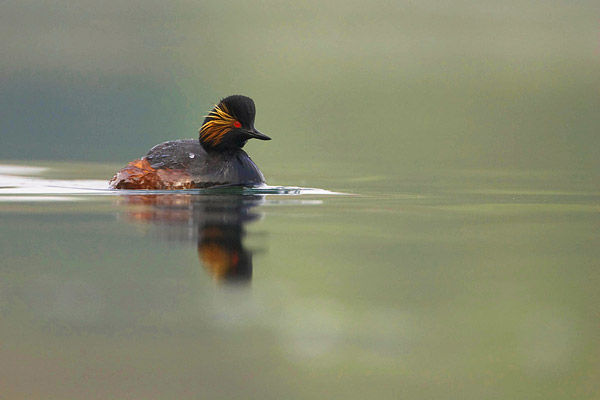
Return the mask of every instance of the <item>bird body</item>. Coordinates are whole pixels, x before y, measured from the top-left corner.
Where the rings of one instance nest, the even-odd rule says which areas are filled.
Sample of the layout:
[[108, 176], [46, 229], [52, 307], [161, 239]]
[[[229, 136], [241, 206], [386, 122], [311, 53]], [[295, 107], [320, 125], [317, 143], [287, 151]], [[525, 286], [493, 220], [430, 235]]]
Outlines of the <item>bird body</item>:
[[156, 145], [141, 159], [133, 161], [116, 173], [109, 183], [113, 189], [150, 189], [159, 190], [201, 188], [224, 185], [257, 186], [265, 183], [264, 176], [256, 165], [242, 148], [250, 138], [269, 140], [271, 139], [254, 128], [255, 107], [253, 100], [245, 96], [235, 95], [221, 100], [205, 119], [199, 131], [200, 135], [199, 140], [191, 139], [169, 141]]

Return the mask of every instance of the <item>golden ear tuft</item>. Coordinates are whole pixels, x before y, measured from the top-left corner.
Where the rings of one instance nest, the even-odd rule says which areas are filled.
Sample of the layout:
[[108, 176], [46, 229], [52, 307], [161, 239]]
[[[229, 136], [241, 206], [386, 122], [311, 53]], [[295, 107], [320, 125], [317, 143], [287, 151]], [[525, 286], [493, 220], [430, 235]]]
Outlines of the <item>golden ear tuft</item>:
[[226, 105], [224, 103], [220, 103], [214, 107], [214, 109], [206, 116], [210, 119], [202, 125], [199, 132], [201, 141], [214, 146], [220, 143], [226, 133], [233, 128], [236, 121], [236, 117], [232, 116]]

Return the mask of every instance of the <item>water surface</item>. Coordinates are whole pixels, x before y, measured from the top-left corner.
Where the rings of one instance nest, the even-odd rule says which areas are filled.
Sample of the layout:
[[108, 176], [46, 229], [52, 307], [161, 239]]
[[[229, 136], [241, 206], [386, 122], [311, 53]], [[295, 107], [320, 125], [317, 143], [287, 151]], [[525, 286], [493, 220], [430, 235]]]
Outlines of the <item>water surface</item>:
[[[272, 188], [267, 191], [146, 193], [108, 191], [107, 180], [118, 166], [99, 164], [13, 164], [0, 166], [0, 366], [3, 398], [259, 398], [440, 398], [594, 398], [599, 389], [600, 363], [598, 326], [600, 273], [599, 264], [600, 191], [594, 180], [582, 175], [539, 171], [425, 171], [397, 176], [304, 176], [315, 190]], [[292, 174], [275, 177], [278, 184], [305, 185]]]

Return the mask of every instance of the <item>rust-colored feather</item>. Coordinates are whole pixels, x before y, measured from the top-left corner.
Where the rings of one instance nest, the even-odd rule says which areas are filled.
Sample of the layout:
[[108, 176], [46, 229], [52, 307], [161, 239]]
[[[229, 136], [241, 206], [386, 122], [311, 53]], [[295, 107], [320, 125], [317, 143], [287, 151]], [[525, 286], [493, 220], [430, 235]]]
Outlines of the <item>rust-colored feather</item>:
[[145, 157], [131, 162], [126, 166], [116, 173], [109, 183], [110, 187], [116, 189], [138, 189], [157, 190], [188, 189], [196, 187], [195, 183], [190, 175], [185, 170], [173, 169], [154, 169]]

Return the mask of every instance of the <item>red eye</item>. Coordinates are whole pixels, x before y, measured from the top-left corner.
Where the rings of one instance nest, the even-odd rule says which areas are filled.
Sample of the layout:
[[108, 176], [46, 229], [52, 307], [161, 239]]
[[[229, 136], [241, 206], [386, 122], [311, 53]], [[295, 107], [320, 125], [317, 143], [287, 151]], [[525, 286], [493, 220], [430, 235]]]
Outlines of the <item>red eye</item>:
[[233, 125], [235, 128], [239, 128], [241, 127], [241, 123], [240, 122], [236, 120], [233, 124]]

